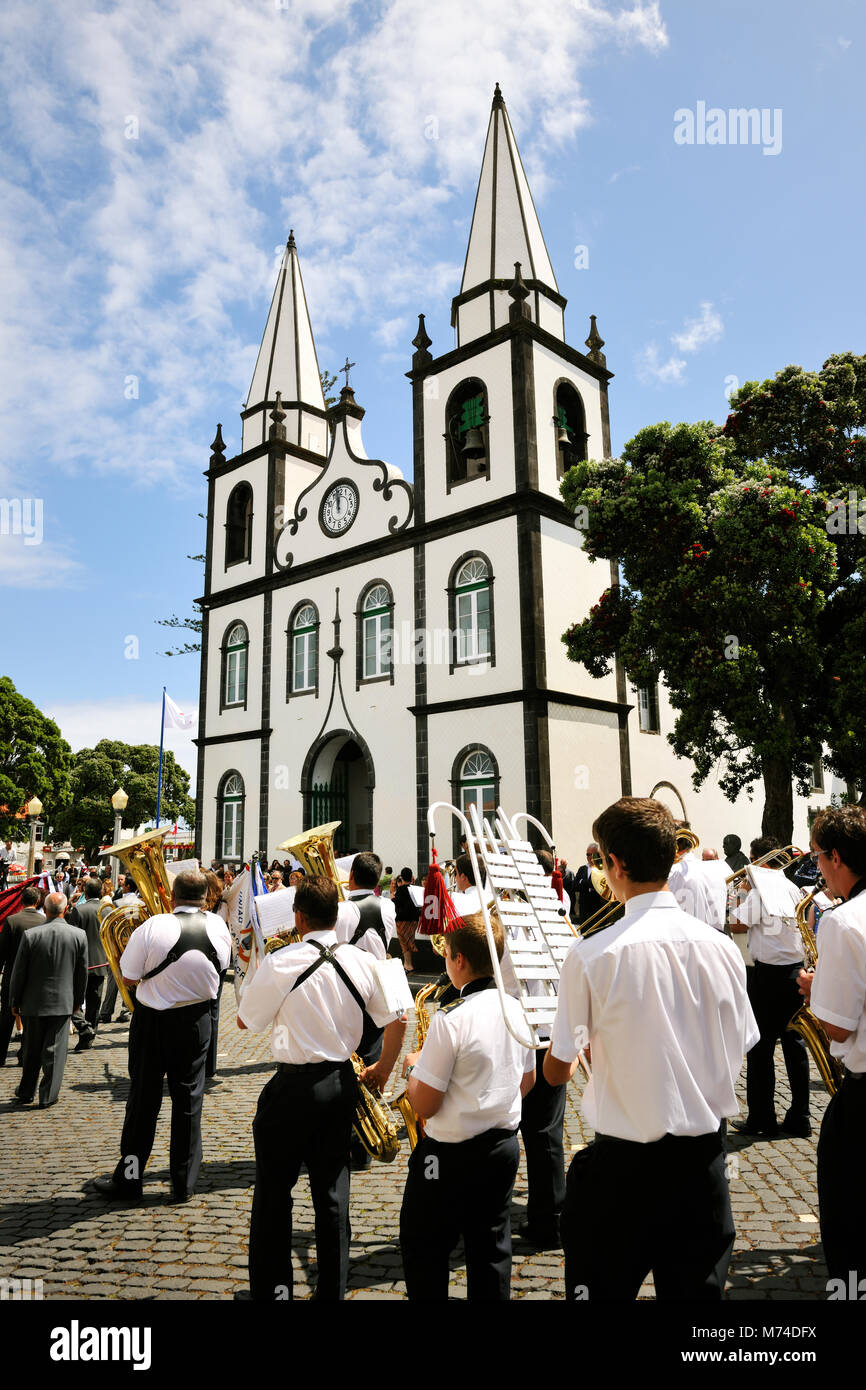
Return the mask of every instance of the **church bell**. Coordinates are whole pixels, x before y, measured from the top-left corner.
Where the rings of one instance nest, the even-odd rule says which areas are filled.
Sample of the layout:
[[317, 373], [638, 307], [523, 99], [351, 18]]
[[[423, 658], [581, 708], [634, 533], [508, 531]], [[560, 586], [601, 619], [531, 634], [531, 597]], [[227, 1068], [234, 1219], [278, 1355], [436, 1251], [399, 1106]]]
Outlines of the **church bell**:
[[482, 434], [480, 428], [474, 427], [468, 430], [465, 441], [461, 450], [463, 457], [467, 459], [484, 457], [486, 452]]

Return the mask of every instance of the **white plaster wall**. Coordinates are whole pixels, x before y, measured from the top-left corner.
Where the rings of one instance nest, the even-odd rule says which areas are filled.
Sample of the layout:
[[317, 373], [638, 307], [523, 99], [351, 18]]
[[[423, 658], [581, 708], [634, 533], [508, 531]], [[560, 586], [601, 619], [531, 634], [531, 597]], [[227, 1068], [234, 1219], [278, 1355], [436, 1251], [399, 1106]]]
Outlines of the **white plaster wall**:
[[[526, 809], [526, 787], [522, 704], [517, 702], [470, 710], [431, 715], [428, 722], [429, 776], [429, 804], [439, 801], [452, 802], [452, 792], [450, 779], [455, 758], [466, 745], [477, 742], [489, 749], [498, 764], [500, 775], [500, 801], [507, 813]], [[451, 818], [441, 811], [437, 818], [437, 849], [451, 852]]]
[[621, 795], [618, 724], [615, 713], [550, 702], [548, 723], [549, 733], [552, 822], [549, 828], [559, 853], [566, 857], [570, 866], [576, 870], [584, 861], [584, 850], [591, 837], [591, 825], [598, 813]]
[[538, 453], [539, 487], [541, 491], [560, 497], [559, 482], [556, 475], [557, 461], [556, 430], [554, 423], [554, 387], [561, 379], [570, 382], [581, 396], [586, 415], [586, 426], [589, 436], [589, 457], [599, 459], [603, 457], [601, 398], [598, 380], [570, 364], [549, 348], [535, 343], [533, 347]]
[[[261, 727], [262, 689], [263, 610], [264, 602], [263, 596], [256, 596], [211, 609], [208, 619], [208, 642], [206, 735], [228, 734]], [[246, 708], [236, 707], [220, 711], [221, 693], [222, 655], [221, 649], [225, 636], [232, 625], [240, 620], [246, 624], [249, 640], [247, 659], [247, 695]]]
[[[426, 554], [426, 628], [430, 635], [427, 674], [428, 702], [476, 697], [481, 693], [513, 690], [521, 685], [521, 661], [516, 519], [506, 518], [429, 543]], [[447, 590], [450, 572], [458, 557], [476, 548], [490, 559], [493, 571], [493, 604], [496, 665], [491, 667], [466, 666], [457, 668], [449, 675], [448, 611]]]
[[[477, 356], [448, 368], [424, 381], [424, 400], [425, 495], [427, 520], [431, 520], [511, 494], [515, 485], [510, 343], [506, 342], [480, 352]], [[489, 416], [490, 477], [459, 484], [448, 494], [446, 490], [447, 471], [445, 407], [452, 390], [468, 377], [477, 377], [486, 385]]]
[[544, 294], [539, 294], [539, 326], [543, 329], [560, 339], [564, 339], [564, 314], [562, 309], [553, 303]]
[[616, 683], [614, 671], [602, 679], [592, 678], [583, 665], [569, 660], [561, 636], [570, 626], [586, 617], [590, 608], [609, 584], [609, 564], [605, 561], [590, 562], [582, 548], [581, 533], [549, 519], [541, 518], [541, 542], [547, 681], [549, 687], [597, 699], [616, 701]]
[[216, 844], [216, 800], [218, 788], [223, 775], [230, 770], [238, 771], [243, 779], [245, 792], [243, 853], [245, 858], [258, 848], [260, 771], [260, 742], [257, 738], [208, 746], [203, 749], [205, 771], [202, 814], [202, 861], [207, 866], [213, 858], [221, 858], [221, 851]]
[[458, 307], [458, 342], [461, 347], [490, 332], [490, 311], [489, 294], [485, 293], [477, 296]]
[[[267, 456], [262, 456], [215, 479], [214, 488], [213, 545], [211, 582], [211, 591], [216, 592], [262, 576], [265, 571], [265, 551], [267, 531]], [[248, 482], [253, 490], [253, 517], [251, 555], [250, 561], [233, 565], [227, 570], [225, 566], [226, 522], [228, 498], [239, 482]]]

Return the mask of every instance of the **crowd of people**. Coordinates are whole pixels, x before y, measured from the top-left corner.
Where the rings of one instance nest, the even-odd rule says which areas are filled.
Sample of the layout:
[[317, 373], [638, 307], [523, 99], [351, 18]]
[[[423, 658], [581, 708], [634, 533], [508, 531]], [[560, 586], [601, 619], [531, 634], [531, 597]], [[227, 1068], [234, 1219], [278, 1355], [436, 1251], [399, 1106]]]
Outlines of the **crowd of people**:
[[[656, 800], [626, 797], [599, 815], [579, 870], [538, 852], [578, 937], [563, 963], [553, 1022], [532, 1049], [522, 1042], [520, 993], [493, 893], [466, 852], [451, 865], [455, 920], [441, 943], [445, 968], [423, 1044], [405, 1053], [402, 1069], [420, 1137], [410, 1156], [398, 1236], [409, 1299], [447, 1298], [450, 1254], [463, 1238], [470, 1300], [503, 1300], [511, 1294], [511, 1199], [523, 1138], [529, 1193], [524, 1236], [540, 1247], [563, 1248], [567, 1299], [633, 1299], [651, 1270], [658, 1299], [721, 1299], [735, 1235], [725, 1164], [727, 1124], [739, 1111], [734, 1087], [746, 1058], [747, 1115], [732, 1127], [756, 1142], [810, 1134], [808, 1055], [803, 1035], [787, 1028], [805, 999], [835, 1064], [838, 1080], [821, 1126], [817, 1176], [822, 1240], [831, 1279], [866, 1273], [866, 1197], [856, 1176], [866, 1153], [866, 809], [850, 806], [820, 811], [812, 826], [810, 853], [785, 870], [779, 844], [762, 836], [744, 856], [737, 836], [725, 837], [724, 856], [684, 847], [684, 827]], [[291, 888], [294, 938], [265, 955], [240, 992], [237, 1026], [270, 1034], [275, 1070], [261, 1094], [253, 1122], [255, 1177], [249, 1244], [250, 1298], [265, 1302], [292, 1298], [292, 1191], [305, 1165], [314, 1206], [319, 1300], [341, 1300], [348, 1284], [350, 1174], [369, 1165], [369, 1156], [353, 1137], [357, 1054], [362, 1084], [383, 1091], [403, 1051], [408, 1010], [396, 1004], [389, 967], [412, 966], [420, 946], [421, 910], [410, 867], [393, 874], [373, 852], [353, 856], [343, 902], [333, 881], [275, 861], [266, 875], [271, 892]], [[172, 1201], [187, 1202], [195, 1190], [202, 1158], [201, 1119], [206, 1077], [215, 1066], [219, 993], [232, 957], [232, 940], [222, 910], [231, 872], [216, 863], [209, 872], [190, 866], [172, 876], [173, 911], [151, 916], [133, 931], [118, 965], [123, 991], [135, 993], [129, 1038], [130, 1085], [116, 1166], [96, 1187], [107, 1200], [139, 1201], [167, 1078], [172, 1110], [170, 1154]], [[14, 1029], [24, 1023], [18, 1104], [55, 1105], [63, 1078], [71, 1018], [79, 1033], [76, 1051], [89, 1049], [106, 1014], [105, 980], [118, 987], [100, 946], [99, 925], [115, 904], [136, 901], [135, 883], [89, 876], [45, 894], [30, 886], [0, 934], [3, 970], [0, 1062], [5, 1062]], [[791, 901], [822, 876], [824, 910], [807, 918], [818, 947], [816, 966], [791, 913], [767, 910], [756, 865], [800, 880]], [[587, 1072], [582, 1111], [596, 1138], [564, 1168], [565, 1089], [579, 1065]], [[774, 1053], [781, 1041], [792, 1097], [780, 1125], [775, 1112]], [[510, 993], [501, 1008], [485, 919]]]

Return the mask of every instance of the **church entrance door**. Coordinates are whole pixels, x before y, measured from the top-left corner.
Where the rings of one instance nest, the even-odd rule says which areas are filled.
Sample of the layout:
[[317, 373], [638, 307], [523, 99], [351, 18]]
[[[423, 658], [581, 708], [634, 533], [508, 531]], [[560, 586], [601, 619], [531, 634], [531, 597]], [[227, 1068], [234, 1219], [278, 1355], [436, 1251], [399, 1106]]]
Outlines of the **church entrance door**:
[[372, 848], [372, 770], [368, 751], [362, 748], [354, 738], [339, 735], [328, 740], [319, 750], [313, 761], [309, 795], [309, 811], [306, 828], [334, 821], [342, 822], [333, 839], [336, 857]]

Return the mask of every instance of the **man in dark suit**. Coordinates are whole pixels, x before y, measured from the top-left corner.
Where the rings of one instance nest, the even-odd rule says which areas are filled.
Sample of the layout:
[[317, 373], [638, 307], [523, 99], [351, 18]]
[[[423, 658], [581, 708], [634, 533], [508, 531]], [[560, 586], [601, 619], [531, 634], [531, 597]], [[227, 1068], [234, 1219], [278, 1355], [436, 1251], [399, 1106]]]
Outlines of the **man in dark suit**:
[[45, 898], [46, 923], [30, 928], [22, 937], [11, 978], [10, 1001], [12, 1012], [22, 1018], [25, 1030], [22, 1078], [14, 1099], [25, 1105], [33, 1100], [41, 1065], [43, 1075], [39, 1088], [39, 1105], [43, 1108], [57, 1103], [67, 1056], [70, 1016], [85, 996], [87, 973], [87, 938], [82, 930], [63, 921], [68, 902], [64, 894], [52, 893]]
[[21, 894], [21, 907], [19, 911], [7, 918], [0, 931], [0, 967], [3, 973], [0, 988], [0, 1066], [5, 1065], [9, 1045], [15, 1021], [9, 1002], [10, 982], [21, 939], [25, 931], [44, 922], [46, 917], [37, 907], [40, 896], [39, 889], [32, 885], [24, 888]]
[[582, 924], [590, 919], [604, 904], [604, 900], [594, 889], [591, 879], [591, 869], [596, 862], [600, 863], [599, 848], [595, 842], [591, 842], [586, 848], [586, 863], [579, 868], [575, 876], [577, 923]]
[[109, 969], [99, 935], [100, 924], [99, 909], [103, 889], [96, 878], [86, 878], [84, 886], [84, 897], [77, 906], [77, 924], [84, 931], [87, 938], [89, 964], [84, 1009], [73, 1015], [73, 1024], [79, 1033], [79, 1041], [75, 1049], [76, 1053], [92, 1047], [98, 1025], [103, 988]]

